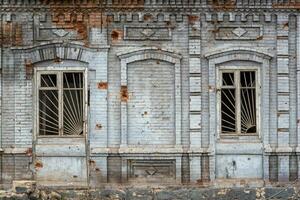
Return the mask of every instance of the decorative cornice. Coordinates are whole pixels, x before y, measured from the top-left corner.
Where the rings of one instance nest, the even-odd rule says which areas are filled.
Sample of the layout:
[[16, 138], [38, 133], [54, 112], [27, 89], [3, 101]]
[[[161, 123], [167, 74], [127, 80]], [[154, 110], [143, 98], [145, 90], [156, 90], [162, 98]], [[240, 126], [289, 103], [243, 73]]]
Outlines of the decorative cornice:
[[0, 12], [4, 12], [23, 11], [28, 12], [59, 11], [70, 11], [70, 10], [86, 12], [127, 12], [144, 11], [155, 12], [159, 11], [164, 12], [214, 12], [216, 13], [237, 11], [241, 12], [270, 11], [282, 11], [291, 12], [296, 10], [300, 10], [300, 3], [278, 3], [278, 0], [252, 1], [228, 0], [227, 1], [221, 0], [217, 0], [213, 1], [209, 0], [180, 1], [172, 0], [167, 1], [157, 0], [144, 0], [122, 1], [104, 0], [75, 0], [71, 1], [57, 0], [16, 0], [12, 1], [0, 1]]

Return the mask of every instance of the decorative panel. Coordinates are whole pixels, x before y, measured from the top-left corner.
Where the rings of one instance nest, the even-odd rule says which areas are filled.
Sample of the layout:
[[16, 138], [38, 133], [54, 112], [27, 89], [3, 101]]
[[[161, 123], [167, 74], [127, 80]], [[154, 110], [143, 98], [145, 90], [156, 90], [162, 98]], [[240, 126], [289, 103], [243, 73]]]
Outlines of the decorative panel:
[[285, 39], [278, 39], [277, 42], [277, 51], [278, 55], [288, 55], [288, 48], [289, 50], [288, 45], [289, 43], [287, 38]]
[[190, 114], [190, 129], [200, 129], [201, 127], [201, 114]]
[[124, 40], [172, 40], [172, 33], [171, 28], [164, 27], [162, 26], [124, 26]]
[[277, 70], [279, 74], [285, 74], [289, 73], [288, 64], [289, 66], [289, 58], [287, 57], [278, 57], [277, 62], [278, 62], [277, 64], [277, 68], [278, 66]]
[[128, 165], [128, 175], [129, 179], [137, 179], [135, 178], [143, 179], [147, 179], [147, 182], [152, 181], [156, 181], [154, 180], [165, 182], [165, 180], [169, 178], [174, 179], [175, 179], [176, 171], [176, 161], [174, 160], [129, 160], [127, 161]]
[[289, 114], [280, 113], [279, 115], [278, 113], [278, 129], [288, 129], [289, 127]]
[[201, 77], [190, 77], [190, 92], [201, 92]]
[[190, 111], [197, 111], [197, 112], [201, 111], [201, 96], [190, 96]]
[[47, 25], [40, 24], [37, 28], [36, 26], [35, 39], [37, 41], [44, 41], [63, 40], [73, 40], [75, 41], [80, 40], [78, 41], [86, 39], [84, 35], [85, 34], [78, 34], [77, 29], [74, 25], [66, 25], [62, 27], [58, 27]]
[[199, 39], [190, 39], [189, 42], [189, 54], [192, 55], [197, 55], [201, 54], [201, 40]]
[[289, 95], [278, 95], [278, 110], [281, 111], [288, 111], [289, 109]]
[[215, 34], [215, 39], [218, 40], [253, 40], [260, 39], [263, 35], [263, 31], [262, 26], [256, 25], [250, 26], [252, 25], [244, 26], [235, 26], [237, 25], [232, 26], [228, 25], [228, 26], [219, 26]]
[[280, 76], [279, 78], [278, 76], [278, 92], [287, 93], [289, 92], [289, 79], [288, 77], [284, 77]]
[[190, 63], [189, 67], [190, 66], [189, 70], [191, 70], [188, 72], [193, 73], [201, 73], [201, 59], [199, 58], [190, 58]]

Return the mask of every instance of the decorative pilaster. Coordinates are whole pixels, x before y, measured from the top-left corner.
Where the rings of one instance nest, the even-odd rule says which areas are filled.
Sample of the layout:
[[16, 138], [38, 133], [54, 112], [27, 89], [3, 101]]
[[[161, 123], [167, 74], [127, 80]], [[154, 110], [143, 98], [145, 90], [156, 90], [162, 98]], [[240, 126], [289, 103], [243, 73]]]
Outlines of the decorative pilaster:
[[296, 151], [298, 155], [298, 177], [300, 177], [300, 140], [300, 55], [299, 57], [300, 51], [300, 15], [298, 15], [297, 18], [297, 31], [296, 29], [297, 37], [297, 43], [296, 52], [298, 56], [297, 57], [297, 70], [296, 68], [297, 76], [297, 149]]
[[190, 90], [189, 88], [190, 96], [190, 146], [191, 150], [199, 151], [201, 147], [201, 41], [200, 32], [201, 24], [199, 15], [188, 15], [189, 31], [189, 57], [190, 55], [189, 62], [189, 82]]
[[[277, 152], [287, 152], [289, 149], [289, 122], [290, 118], [289, 111], [289, 106], [290, 102], [289, 100], [290, 96], [289, 89], [289, 38], [288, 40], [289, 32], [289, 16], [283, 13], [278, 15], [277, 16], [277, 121], [277, 131], [278, 137], [277, 148]], [[279, 170], [280, 172], [280, 167]]]

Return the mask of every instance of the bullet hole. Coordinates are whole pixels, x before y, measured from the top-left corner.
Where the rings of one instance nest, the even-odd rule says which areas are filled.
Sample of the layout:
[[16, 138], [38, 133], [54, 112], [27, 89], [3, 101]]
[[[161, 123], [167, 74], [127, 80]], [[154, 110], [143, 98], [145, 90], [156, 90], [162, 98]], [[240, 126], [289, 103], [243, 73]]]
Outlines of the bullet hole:
[[43, 168], [43, 163], [41, 161], [37, 160], [35, 163], [35, 169], [37, 170]]
[[263, 38], [263, 36], [260, 36], [255, 39], [259, 40], [262, 40]]
[[158, 60], [157, 59], [156, 64], [160, 64], [160, 61]]
[[169, 22], [168, 20], [166, 23], [166, 26], [170, 26], [171, 24], [170, 20]]
[[57, 63], [61, 63], [62, 61], [60, 57], [56, 56], [54, 59], [54, 62]]
[[32, 148], [28, 148], [25, 152], [26, 155], [28, 156], [32, 156], [32, 151], [33, 153]]
[[89, 162], [90, 165], [95, 164], [95, 161], [90, 159]]
[[120, 32], [115, 30], [114, 30], [111, 32], [111, 36], [112, 40], [118, 40], [120, 37]]
[[100, 169], [99, 168], [95, 168], [96, 173], [97, 172], [100, 172]]
[[96, 129], [100, 130], [101, 128], [102, 130], [102, 125], [100, 124], [96, 124]]
[[78, 176], [77, 175], [73, 175], [73, 178], [78, 178]]
[[251, 158], [248, 158], [248, 160], [251, 160]]

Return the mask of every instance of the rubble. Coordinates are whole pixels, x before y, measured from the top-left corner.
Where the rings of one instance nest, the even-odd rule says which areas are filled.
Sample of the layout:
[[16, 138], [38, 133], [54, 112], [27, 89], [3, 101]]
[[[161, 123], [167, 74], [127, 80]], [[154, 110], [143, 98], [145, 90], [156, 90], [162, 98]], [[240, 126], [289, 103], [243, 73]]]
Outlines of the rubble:
[[273, 187], [251, 188], [223, 188], [217, 189], [213, 188], [191, 187], [188, 186], [176, 187], [154, 188], [150, 187], [140, 188], [128, 187], [121, 188], [112, 186], [111, 188], [102, 189], [70, 190], [56, 190], [35, 188], [35, 190], [28, 193], [16, 193], [12, 190], [6, 191], [0, 191], [0, 200], [52, 200], [99, 200], [97, 199], [106, 200], [164, 200], [168, 199], [185, 200], [199, 200], [212, 199], [216, 200], [249, 199], [253, 200], [260, 199], [290, 199], [295, 200], [300, 198], [300, 195], [297, 189], [292, 187]]

